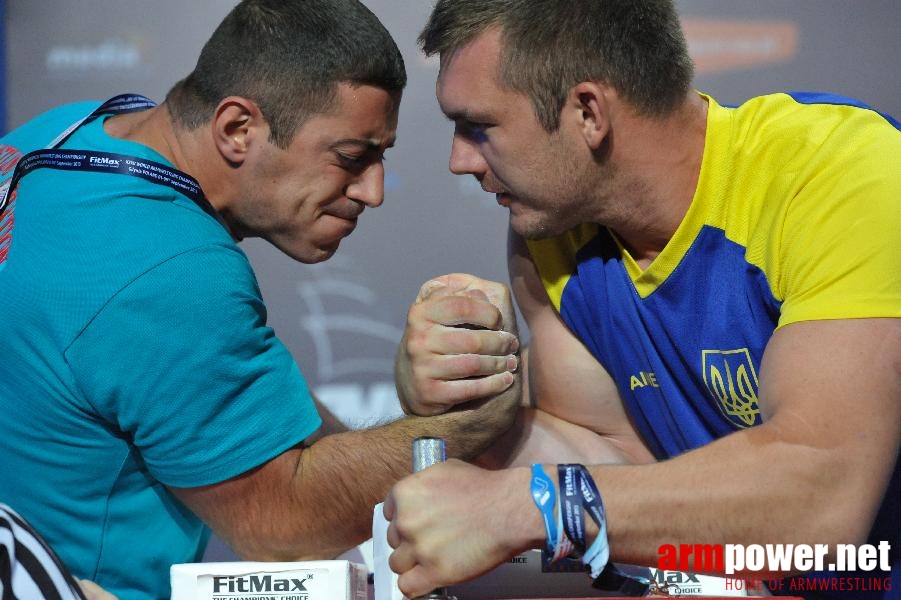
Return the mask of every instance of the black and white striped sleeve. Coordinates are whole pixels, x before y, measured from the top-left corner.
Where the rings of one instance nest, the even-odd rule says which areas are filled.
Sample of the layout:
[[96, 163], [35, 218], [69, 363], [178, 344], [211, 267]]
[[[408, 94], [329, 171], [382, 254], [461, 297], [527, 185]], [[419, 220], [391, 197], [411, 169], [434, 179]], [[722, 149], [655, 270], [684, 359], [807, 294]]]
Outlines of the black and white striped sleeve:
[[25, 520], [7, 505], [0, 503], [0, 600], [86, 600], [72, 576], [53, 551], [41, 537]]

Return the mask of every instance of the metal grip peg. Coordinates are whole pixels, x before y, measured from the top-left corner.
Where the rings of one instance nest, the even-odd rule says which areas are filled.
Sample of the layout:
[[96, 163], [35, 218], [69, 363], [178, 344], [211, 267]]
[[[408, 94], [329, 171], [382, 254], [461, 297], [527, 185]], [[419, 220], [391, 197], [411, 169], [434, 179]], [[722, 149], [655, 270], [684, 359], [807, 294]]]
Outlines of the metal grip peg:
[[418, 472], [434, 464], [446, 462], [446, 445], [444, 439], [435, 437], [421, 437], [414, 439], [412, 449], [412, 462], [413, 472]]
[[[444, 439], [435, 437], [420, 437], [413, 440], [412, 448], [412, 464], [413, 472], [418, 472], [435, 464], [445, 462], [446, 460], [446, 445]], [[427, 594], [411, 600], [458, 600], [455, 596], [448, 594], [444, 588], [439, 588]]]

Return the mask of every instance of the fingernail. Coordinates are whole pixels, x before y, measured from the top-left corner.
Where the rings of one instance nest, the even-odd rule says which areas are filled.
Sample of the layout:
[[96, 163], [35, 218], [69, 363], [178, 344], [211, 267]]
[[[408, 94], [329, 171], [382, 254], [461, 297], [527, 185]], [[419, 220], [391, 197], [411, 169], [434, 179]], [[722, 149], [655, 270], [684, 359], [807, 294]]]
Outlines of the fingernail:
[[445, 287], [445, 285], [439, 281], [435, 280], [430, 280], [423, 284], [420, 290], [419, 295], [419, 299], [423, 300], [427, 298], [436, 290], [440, 288]]
[[507, 356], [506, 365], [508, 371], [513, 372], [517, 370], [519, 362], [518, 358], [514, 355], [509, 355], [511, 356]]

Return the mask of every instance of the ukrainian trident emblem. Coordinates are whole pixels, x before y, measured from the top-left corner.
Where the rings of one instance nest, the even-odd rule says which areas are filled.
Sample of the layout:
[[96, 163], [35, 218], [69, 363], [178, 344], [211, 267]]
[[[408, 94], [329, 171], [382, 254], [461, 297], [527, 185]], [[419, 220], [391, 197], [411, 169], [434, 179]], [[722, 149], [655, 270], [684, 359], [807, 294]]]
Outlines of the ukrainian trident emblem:
[[758, 381], [755, 369], [748, 348], [732, 350], [702, 350], [702, 356], [704, 380], [709, 391], [723, 415], [738, 428], [745, 428], [759, 424]]

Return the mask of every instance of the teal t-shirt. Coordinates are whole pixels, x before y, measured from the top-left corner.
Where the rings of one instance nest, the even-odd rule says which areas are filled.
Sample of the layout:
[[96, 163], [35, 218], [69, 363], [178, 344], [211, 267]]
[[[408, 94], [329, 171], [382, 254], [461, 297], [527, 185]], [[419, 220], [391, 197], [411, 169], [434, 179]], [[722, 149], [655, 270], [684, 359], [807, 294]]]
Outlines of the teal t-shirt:
[[[266, 324], [266, 310], [249, 260], [216, 218], [172, 188], [127, 175], [42, 169], [25, 176], [0, 223], [0, 316], [0, 499], [21, 513], [48, 541], [76, 576], [91, 579], [122, 598], [168, 598], [170, 564], [199, 560], [209, 536], [206, 526], [170, 494], [166, 487], [196, 487], [220, 482], [256, 467], [310, 436], [321, 424], [306, 383], [289, 352]], [[45, 145], [98, 104], [79, 103], [50, 111], [0, 140], [0, 169], [11, 166], [12, 158]], [[105, 135], [102, 117], [78, 129], [62, 147], [120, 153], [169, 164], [163, 157], [146, 147]]]

